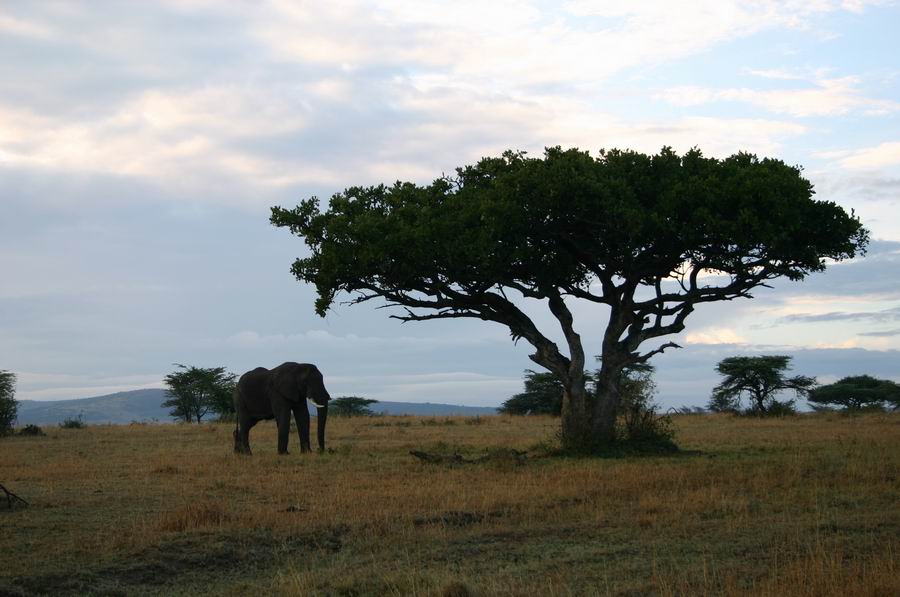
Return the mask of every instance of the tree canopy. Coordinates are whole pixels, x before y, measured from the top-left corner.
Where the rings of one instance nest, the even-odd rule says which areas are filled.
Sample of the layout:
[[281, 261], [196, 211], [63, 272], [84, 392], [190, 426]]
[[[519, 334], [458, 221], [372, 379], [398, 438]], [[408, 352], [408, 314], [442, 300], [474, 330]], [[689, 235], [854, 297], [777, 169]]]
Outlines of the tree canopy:
[[17, 419], [18, 409], [18, 403], [15, 399], [15, 393], [16, 377], [14, 373], [0, 369], [0, 436], [8, 434], [12, 432], [14, 423]]
[[329, 406], [330, 414], [336, 416], [352, 417], [357, 416], [371, 416], [374, 414], [368, 406], [377, 403], [377, 400], [354, 396], [341, 396], [331, 400]]
[[[408, 182], [346, 189], [332, 196], [324, 212], [315, 196], [290, 209], [272, 207], [271, 223], [302, 237], [311, 252], [293, 263], [294, 276], [317, 287], [316, 313], [324, 316], [339, 294], [350, 294], [352, 304], [381, 298], [402, 311], [391, 316], [406, 321], [469, 317], [504, 324], [515, 340], [524, 339], [536, 349], [529, 358], [557, 376], [563, 386], [562, 439], [567, 446], [603, 445], [613, 440], [619, 397], [618, 376], [625, 365], [641, 363], [675, 344], [656, 340], [684, 330], [686, 319], [701, 303], [751, 297], [752, 290], [776, 278], [801, 279], [826, 267], [826, 260], [850, 259], [864, 249], [869, 236], [856, 217], [831, 202], [813, 200], [813, 188], [797, 167], [743, 153], [723, 159], [707, 158], [696, 148], [680, 156], [668, 147], [655, 155], [619, 150], [601, 151], [596, 158], [581, 150], [553, 147], [536, 159], [512, 150], [461, 168], [424, 186]], [[601, 396], [588, 404], [585, 386], [582, 332], [602, 338], [602, 367], [597, 383]], [[610, 315], [605, 329], [578, 330], [569, 305], [575, 298], [607, 308]], [[537, 301], [553, 314], [565, 343], [562, 348], [526, 314], [523, 303]]]
[[781, 355], [764, 355], [752, 357], [731, 357], [724, 359], [717, 364], [716, 369], [724, 378], [713, 390], [709, 408], [714, 411], [738, 411], [741, 406], [741, 400], [744, 396], [749, 399], [748, 413], [765, 416], [775, 409], [779, 412], [793, 409], [793, 401], [781, 403], [776, 400], [776, 395], [783, 390], [792, 390], [799, 396], [804, 396], [816, 383], [815, 378], [804, 376], [785, 377], [785, 372], [789, 369], [792, 357]]
[[868, 375], [844, 377], [835, 383], [818, 387], [809, 392], [808, 402], [822, 406], [839, 406], [849, 411], [856, 411], [868, 408], [881, 408], [889, 404], [896, 408], [900, 405], [900, 385], [892, 381], [877, 379]]
[[175, 418], [189, 423], [195, 421], [200, 424], [203, 417], [212, 412], [222, 415], [227, 415], [234, 412], [232, 400], [236, 375], [228, 372], [224, 367], [204, 368], [175, 364], [180, 369], [165, 376], [164, 381], [167, 388], [167, 399], [162, 406], [171, 408], [170, 414]]

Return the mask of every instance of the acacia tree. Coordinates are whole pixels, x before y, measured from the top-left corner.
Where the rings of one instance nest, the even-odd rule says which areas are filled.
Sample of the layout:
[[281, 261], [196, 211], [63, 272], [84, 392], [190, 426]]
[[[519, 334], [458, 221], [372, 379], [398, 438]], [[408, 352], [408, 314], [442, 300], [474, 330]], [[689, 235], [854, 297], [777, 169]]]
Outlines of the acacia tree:
[[[522, 152], [506, 152], [500, 157], [486, 158], [426, 185], [398, 182], [391, 186], [352, 187], [332, 196], [327, 211], [320, 211], [316, 196], [291, 209], [272, 207], [271, 222], [303, 238], [311, 253], [293, 263], [294, 276], [317, 287], [316, 312], [323, 317], [339, 293], [350, 293], [354, 304], [381, 298], [404, 311], [391, 316], [406, 322], [469, 317], [506, 325], [514, 340], [524, 339], [536, 349], [529, 358], [557, 376], [563, 386], [562, 439], [567, 448], [599, 447], [614, 441], [620, 373], [625, 366], [642, 363], [676, 343], [651, 342], [684, 329], [686, 319], [700, 303], [751, 297], [750, 291], [782, 276], [796, 281], [825, 268], [825, 259], [844, 260], [863, 250], [869, 237], [857, 218], [830, 202], [812, 200], [813, 188], [796, 167], [742, 153], [722, 160], [704, 157], [696, 148], [681, 156], [666, 147], [656, 156], [621, 150], [603, 151], [595, 158], [585, 151], [547, 148], [542, 158], [529, 158]], [[602, 364], [597, 382], [598, 398], [589, 401], [585, 386], [585, 351], [569, 305], [575, 298], [605, 308], [610, 316], [604, 330], [588, 330], [602, 339]], [[554, 316], [566, 345], [562, 348], [523, 311], [522, 303], [538, 300]]]
[[808, 402], [823, 406], [838, 405], [849, 411], [856, 411], [868, 408], [881, 408], [888, 402], [896, 408], [900, 403], [900, 385], [892, 381], [877, 379], [868, 375], [847, 376], [834, 383], [816, 388], [809, 392]]
[[525, 370], [524, 390], [505, 401], [498, 410], [501, 414], [520, 415], [534, 414], [559, 416], [561, 414], [562, 404], [563, 387], [558, 377], [551, 372], [538, 372], [531, 370]]
[[[799, 397], [807, 394], [816, 382], [815, 378], [804, 376], [785, 377], [785, 373], [789, 368], [792, 357], [781, 355], [764, 355], [752, 357], [731, 357], [724, 359], [717, 364], [716, 371], [724, 377], [723, 381], [714, 388], [709, 405], [710, 409], [716, 411], [739, 411], [741, 397], [746, 395], [750, 400], [749, 412], [761, 416], [767, 414], [776, 403], [775, 397], [780, 391], [793, 390]], [[786, 405], [792, 407], [793, 401]]]
[[167, 387], [167, 399], [161, 406], [172, 408], [169, 415], [189, 423], [195, 421], [200, 424], [203, 417], [212, 412], [227, 414], [234, 411], [231, 405], [232, 394], [234, 390], [236, 375], [226, 371], [225, 367], [204, 368], [175, 364], [182, 370], [173, 372], [165, 376], [164, 381]]
[[18, 414], [18, 403], [15, 399], [16, 374], [8, 371], [0, 370], [0, 436], [11, 433]]
[[373, 416], [373, 413], [369, 407], [369, 405], [379, 402], [374, 399], [368, 399], [363, 397], [353, 396], [341, 396], [331, 400], [329, 407], [330, 413], [335, 416], [353, 417], [366, 416]]

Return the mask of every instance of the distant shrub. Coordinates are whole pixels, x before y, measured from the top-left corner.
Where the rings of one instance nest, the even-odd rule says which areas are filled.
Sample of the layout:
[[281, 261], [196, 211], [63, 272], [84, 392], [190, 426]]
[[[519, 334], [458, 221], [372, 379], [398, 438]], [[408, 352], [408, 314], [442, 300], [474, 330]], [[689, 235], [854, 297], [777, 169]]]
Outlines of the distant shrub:
[[[766, 413], [766, 416], [775, 417], [783, 417], [796, 415], [795, 400], [791, 400], [783, 401], [773, 400]], [[758, 413], [751, 413], [755, 415]]]
[[483, 420], [480, 416], [476, 415], [477, 416], [465, 418], [465, 421], [464, 421], [466, 425], [478, 425], [483, 424]]
[[447, 426], [451, 426], [456, 425], [456, 421], [447, 417], [442, 420], [438, 420], [437, 418], [432, 417], [421, 420], [422, 425], [427, 426], [438, 426], [442, 425]]
[[152, 424], [158, 424], [159, 420], [156, 418], [151, 418], [149, 419], [142, 419], [140, 420], [134, 419], [128, 424], [131, 426], [146, 426]]
[[18, 431], [18, 435], [23, 436], [44, 436], [46, 435], [42, 428], [33, 424], [29, 424], [24, 427]]
[[787, 417], [797, 415], [796, 404], [795, 400], [780, 401], [772, 399], [764, 411], [753, 408], [740, 409], [734, 412], [736, 415], [748, 417]]
[[332, 399], [329, 405], [329, 411], [332, 416], [347, 417], [375, 416], [375, 414], [370, 410], [369, 405], [378, 403], [377, 400], [356, 396], [343, 396]]
[[60, 428], [67, 429], [84, 429], [87, 425], [84, 419], [83, 414], [80, 414], [75, 417], [66, 417], [59, 425]]

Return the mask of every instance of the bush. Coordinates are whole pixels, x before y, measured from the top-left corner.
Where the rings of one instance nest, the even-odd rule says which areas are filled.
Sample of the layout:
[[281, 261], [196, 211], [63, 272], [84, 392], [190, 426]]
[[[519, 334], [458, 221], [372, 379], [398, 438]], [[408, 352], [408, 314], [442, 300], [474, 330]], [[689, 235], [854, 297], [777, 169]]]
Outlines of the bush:
[[[773, 400], [766, 413], [766, 416], [775, 417], [783, 417], [796, 415], [795, 400], [781, 401]], [[756, 415], [758, 413], [747, 413]]]
[[672, 452], [677, 451], [677, 447], [674, 441], [675, 432], [670, 415], [660, 415], [657, 411], [658, 406], [650, 400], [650, 396], [642, 395], [635, 397], [623, 397], [621, 408], [621, 415], [617, 424], [617, 442], [641, 450], [648, 449], [653, 451]]
[[29, 424], [24, 427], [18, 431], [18, 435], [23, 436], [44, 436], [46, 435], [42, 428], [33, 424]]
[[79, 414], [78, 416], [74, 417], [66, 417], [59, 425], [60, 428], [67, 429], [84, 429], [87, 425], [84, 419], [83, 414]]
[[616, 441], [624, 447], [641, 451], [652, 451], [673, 452], [678, 450], [674, 440], [675, 431], [670, 416], [658, 414], [658, 406], [654, 401], [656, 385], [652, 378], [654, 371], [653, 366], [644, 365], [637, 367], [633, 367], [623, 371], [620, 383], [621, 392], [617, 425]]

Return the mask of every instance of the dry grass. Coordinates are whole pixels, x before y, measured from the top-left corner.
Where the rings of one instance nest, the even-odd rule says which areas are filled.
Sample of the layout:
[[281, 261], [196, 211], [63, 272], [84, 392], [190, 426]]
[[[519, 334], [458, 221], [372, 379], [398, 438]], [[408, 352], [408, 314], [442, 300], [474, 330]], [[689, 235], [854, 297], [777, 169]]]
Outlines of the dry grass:
[[499, 446], [525, 450], [552, 436], [559, 422], [548, 418], [481, 417], [479, 421], [416, 418], [332, 419], [329, 423], [331, 454], [300, 455], [295, 435], [289, 457], [276, 456], [274, 425], [260, 424], [253, 432], [254, 457], [232, 455], [231, 426], [113, 426], [50, 430], [46, 437], [0, 439], [0, 481], [32, 503], [30, 508], [0, 514], [0, 590], [46, 593], [274, 594], [588, 595], [882, 595], [899, 594], [898, 553], [900, 530], [900, 415], [818, 415], [779, 420], [686, 416], [675, 418], [682, 455], [647, 458], [509, 460], [459, 466], [425, 465], [407, 454], [412, 449], [479, 455]]

